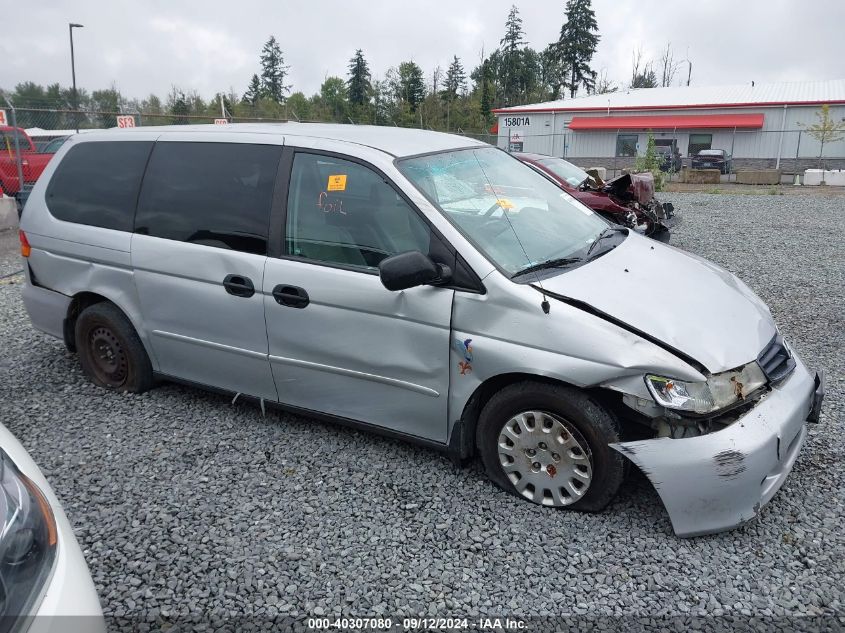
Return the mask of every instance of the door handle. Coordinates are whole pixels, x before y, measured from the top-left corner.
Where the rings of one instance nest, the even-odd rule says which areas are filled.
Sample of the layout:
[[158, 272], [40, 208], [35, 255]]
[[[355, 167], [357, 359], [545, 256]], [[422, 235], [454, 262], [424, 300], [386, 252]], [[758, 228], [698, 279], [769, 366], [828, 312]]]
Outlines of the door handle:
[[230, 274], [224, 278], [223, 285], [227, 292], [228, 293], [235, 296], [247, 298], [253, 296], [255, 293], [255, 289], [252, 281], [247, 277], [239, 275]]
[[294, 286], [280, 284], [273, 288], [272, 294], [276, 302], [280, 305], [301, 309], [306, 307], [309, 303], [310, 299], [306, 291], [302, 288]]

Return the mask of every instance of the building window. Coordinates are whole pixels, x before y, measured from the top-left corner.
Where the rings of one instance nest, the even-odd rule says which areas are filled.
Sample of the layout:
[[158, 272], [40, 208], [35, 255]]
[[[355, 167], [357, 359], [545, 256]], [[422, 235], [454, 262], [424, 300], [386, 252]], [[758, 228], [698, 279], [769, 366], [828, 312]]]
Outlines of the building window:
[[637, 155], [637, 147], [639, 136], [636, 134], [617, 134], [616, 151], [616, 156], [623, 157], [632, 157]]
[[690, 134], [688, 150], [690, 156], [695, 156], [699, 151], [711, 149], [712, 139], [712, 134]]

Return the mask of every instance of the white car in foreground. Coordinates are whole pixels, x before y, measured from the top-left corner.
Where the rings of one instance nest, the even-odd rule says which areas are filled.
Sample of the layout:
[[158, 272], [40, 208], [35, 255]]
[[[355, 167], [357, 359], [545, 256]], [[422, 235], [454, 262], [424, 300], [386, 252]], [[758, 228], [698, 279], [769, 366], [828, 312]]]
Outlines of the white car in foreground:
[[87, 566], [64, 511], [42, 473], [20, 443], [4, 426], [0, 425], [0, 633], [82, 632], [97, 633], [105, 630], [101, 607]]

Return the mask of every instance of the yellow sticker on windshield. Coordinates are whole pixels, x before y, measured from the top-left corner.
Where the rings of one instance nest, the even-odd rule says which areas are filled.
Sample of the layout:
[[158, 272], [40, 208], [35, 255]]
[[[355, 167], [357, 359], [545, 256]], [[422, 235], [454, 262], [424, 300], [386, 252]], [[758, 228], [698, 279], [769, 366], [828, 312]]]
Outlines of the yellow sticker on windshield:
[[327, 191], [345, 191], [346, 187], [347, 175], [343, 174], [341, 175], [330, 175], [328, 178]]
[[512, 209], [516, 206], [509, 200], [504, 198], [500, 198], [497, 202], [498, 206], [499, 206], [504, 209]]

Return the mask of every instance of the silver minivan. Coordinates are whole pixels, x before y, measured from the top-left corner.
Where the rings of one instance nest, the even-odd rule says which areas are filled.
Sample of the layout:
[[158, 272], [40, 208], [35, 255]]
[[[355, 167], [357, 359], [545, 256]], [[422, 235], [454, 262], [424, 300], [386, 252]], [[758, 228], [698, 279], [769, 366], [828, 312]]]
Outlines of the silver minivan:
[[478, 453], [492, 482], [514, 494], [544, 506], [599, 511], [611, 501], [632, 461], [653, 482], [680, 537], [726, 530], [752, 518], [783, 484], [805, 440], [808, 421], [818, 421], [824, 391], [822, 377], [807, 368], [780, 335], [767, 306], [739, 279], [703, 259], [610, 225], [541, 175], [499, 149], [467, 138], [419, 130], [289, 123], [149, 128], [95, 132], [72, 138], [57, 152], [27, 201], [21, 223], [21, 247], [26, 260], [25, 305], [35, 328], [63, 339], [93, 382], [108, 389], [143, 392], [162, 378], [202, 385], [297, 411], [395, 435], [447, 451], [459, 462]]

